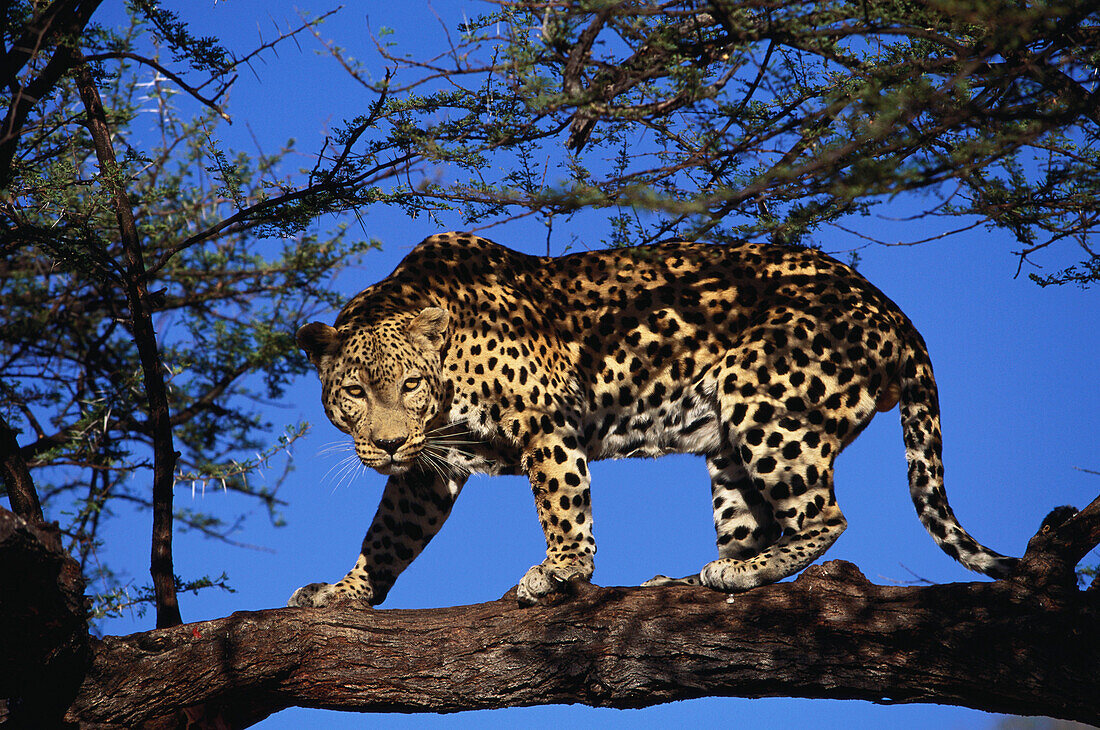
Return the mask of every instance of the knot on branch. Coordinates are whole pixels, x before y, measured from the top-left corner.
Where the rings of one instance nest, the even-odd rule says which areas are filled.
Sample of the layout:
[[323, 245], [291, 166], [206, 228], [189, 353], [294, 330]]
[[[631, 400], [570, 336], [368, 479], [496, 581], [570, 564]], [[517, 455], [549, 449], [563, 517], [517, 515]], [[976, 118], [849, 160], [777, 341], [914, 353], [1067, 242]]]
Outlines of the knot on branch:
[[861, 587], [873, 585], [854, 563], [843, 560], [830, 560], [823, 563], [809, 566], [794, 580], [795, 584], [813, 588], [817, 584], [827, 583], [833, 585], [840, 583]]

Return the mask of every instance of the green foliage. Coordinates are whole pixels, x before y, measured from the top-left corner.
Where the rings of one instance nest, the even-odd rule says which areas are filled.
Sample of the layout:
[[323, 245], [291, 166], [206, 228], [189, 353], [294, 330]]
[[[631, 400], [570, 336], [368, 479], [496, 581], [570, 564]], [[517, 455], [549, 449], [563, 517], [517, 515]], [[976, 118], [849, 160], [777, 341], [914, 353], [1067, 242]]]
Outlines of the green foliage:
[[1098, 575], [1100, 575], [1100, 567], [1095, 565], [1091, 566], [1079, 566], [1076, 571], [1078, 579], [1079, 585], [1082, 589], [1096, 580]]
[[1042, 287], [1072, 283], [1083, 289], [1087, 289], [1100, 280], [1100, 256], [1092, 254], [1089, 258], [1079, 263], [1064, 269], [1056, 274], [1041, 276], [1033, 273], [1029, 274], [1030, 278]]
[[[139, 617], [144, 615], [147, 608], [155, 600], [151, 587], [143, 586], [135, 588], [121, 585], [114, 575], [102, 570], [97, 573], [100, 582], [113, 586], [97, 598], [97, 602], [92, 609], [90, 618], [94, 620], [108, 618], [118, 618], [131, 611]], [[215, 587], [231, 593], [236, 591], [229, 585], [227, 573], [223, 573], [216, 577], [204, 576], [196, 579], [185, 581], [178, 576], [174, 576], [177, 594], [187, 592], [194, 594], [204, 589]]]
[[[49, 518], [59, 520], [97, 595], [93, 613], [103, 617], [152, 598], [151, 588], [127, 586], [98, 555], [100, 527], [123, 504], [151, 508], [149, 410], [123, 282], [127, 272], [111, 188], [125, 189], [137, 221], [168, 390], [179, 485], [229, 490], [259, 501], [276, 524], [282, 524], [276, 481], [248, 480], [305, 432], [301, 423], [274, 437], [259, 406], [282, 395], [287, 385], [307, 368], [292, 339], [298, 323], [339, 303], [326, 286], [336, 272], [373, 244], [352, 239], [345, 224], [320, 233], [304, 229], [319, 209], [332, 208], [318, 192], [302, 192], [280, 174], [289, 146], [271, 155], [250, 156], [224, 151], [214, 140], [222, 114], [208, 107], [191, 117], [180, 116], [179, 96], [148, 66], [121, 59], [97, 75], [119, 162], [116, 168], [102, 171], [80, 114], [81, 103], [73, 83], [64, 76], [31, 117], [2, 196], [0, 252], [0, 417], [20, 431], [19, 441]], [[148, 2], [134, 2], [134, 25], [115, 34], [101, 29], [88, 33], [96, 48], [133, 52], [151, 22], [158, 37], [194, 68], [224, 75], [229, 68], [228, 53], [205, 40], [191, 37], [177, 17]], [[242, 519], [185, 508], [174, 510], [177, 526], [232, 543]], [[225, 578], [177, 581], [180, 591], [227, 585]], [[279, 205], [289, 189], [299, 193], [299, 199]]]
[[[676, 236], [720, 241], [753, 239], [806, 243], [847, 216], [862, 216], [900, 192], [922, 190], [938, 197], [927, 213], [1007, 229], [1016, 236], [1021, 265], [1039, 261], [1038, 251], [1068, 240], [1086, 252], [1084, 261], [1072, 266], [1072, 250], [1062, 245], [1055, 256], [1071, 266], [1042, 282], [1091, 281], [1097, 196], [1100, 192], [1100, 121], [1091, 87], [1100, 52], [1100, 11], [1084, 0], [1019, 4], [999, 0], [916, 3], [881, 0], [775, 3], [719, 1], [661, 3], [567, 0], [551, 3], [503, 1], [498, 11], [461, 24], [458, 46], [432, 63], [410, 62], [387, 50], [401, 41], [390, 34], [379, 50], [396, 69], [381, 119], [391, 141], [434, 161], [430, 183], [410, 187], [402, 204], [411, 212], [461, 205], [469, 223], [486, 224], [520, 215], [565, 216], [586, 207], [608, 208], [616, 246]], [[563, 140], [576, 154], [560, 154]]]
[[155, 36], [165, 43], [173, 52], [173, 61], [189, 63], [192, 68], [199, 71], [208, 71], [218, 75], [223, 75], [229, 72], [232, 66], [231, 54], [219, 44], [215, 38], [208, 37], [196, 38], [190, 32], [186, 24], [180, 20], [178, 14], [161, 8], [156, 0], [129, 0], [128, 4], [132, 13], [139, 14], [155, 27]]

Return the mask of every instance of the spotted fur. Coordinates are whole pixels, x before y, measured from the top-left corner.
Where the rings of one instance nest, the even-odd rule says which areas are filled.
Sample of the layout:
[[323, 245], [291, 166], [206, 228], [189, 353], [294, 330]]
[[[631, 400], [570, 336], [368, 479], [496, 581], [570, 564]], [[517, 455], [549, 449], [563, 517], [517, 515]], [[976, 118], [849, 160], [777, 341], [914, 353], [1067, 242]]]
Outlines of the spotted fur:
[[874, 417], [900, 402], [911, 493], [920, 519], [942, 549], [971, 570], [1004, 577], [1016, 562], [979, 545], [956, 521], [944, 493], [937, 391], [924, 341], [896, 305], [852, 269], [813, 249], [780, 245], [672, 243], [546, 258], [523, 255], [467, 233], [433, 235], [416, 247], [389, 277], [350, 300], [333, 327], [316, 322], [300, 328], [298, 342], [319, 370], [326, 412], [336, 426], [354, 437], [357, 457], [389, 478], [355, 567], [337, 584], [312, 584], [295, 591], [289, 605], [316, 606], [350, 598], [380, 604], [400, 573], [440, 529], [470, 472], [527, 474], [547, 544], [546, 559], [529, 570], [518, 585], [519, 600], [529, 604], [573, 579], [590, 579], [595, 554], [587, 463], [600, 459], [687, 453], [704, 455], [709, 472], [719, 557], [686, 579], [656, 578], [648, 583], [697, 583], [732, 593], [780, 580], [806, 567], [832, 545], [847, 525], [832, 492], [833, 461]]

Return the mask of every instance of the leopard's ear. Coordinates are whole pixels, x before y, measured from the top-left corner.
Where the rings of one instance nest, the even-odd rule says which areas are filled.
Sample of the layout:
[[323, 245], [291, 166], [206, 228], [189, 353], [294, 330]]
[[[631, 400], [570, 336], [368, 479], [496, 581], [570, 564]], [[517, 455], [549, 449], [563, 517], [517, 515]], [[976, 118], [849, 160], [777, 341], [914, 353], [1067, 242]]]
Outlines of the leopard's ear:
[[307, 355], [315, 367], [319, 367], [323, 358], [335, 354], [339, 346], [336, 329], [321, 322], [312, 322], [299, 328], [296, 334], [296, 341], [298, 345]]
[[437, 307], [427, 307], [419, 312], [409, 323], [407, 330], [411, 340], [417, 345], [439, 351], [446, 342], [450, 320], [450, 314], [444, 309]]

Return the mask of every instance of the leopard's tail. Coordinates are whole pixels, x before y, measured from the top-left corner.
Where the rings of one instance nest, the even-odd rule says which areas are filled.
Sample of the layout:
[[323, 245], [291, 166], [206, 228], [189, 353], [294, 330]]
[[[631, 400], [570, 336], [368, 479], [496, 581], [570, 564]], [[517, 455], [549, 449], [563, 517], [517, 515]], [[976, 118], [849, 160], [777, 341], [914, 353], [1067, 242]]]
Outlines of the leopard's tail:
[[906, 351], [902, 354], [900, 378], [900, 413], [907, 458], [910, 493], [921, 522], [943, 550], [967, 568], [996, 578], [1008, 576], [1019, 559], [1002, 555], [978, 543], [958, 522], [948, 502], [943, 482], [942, 445], [938, 393], [925, 343], [915, 329], [910, 328]]

